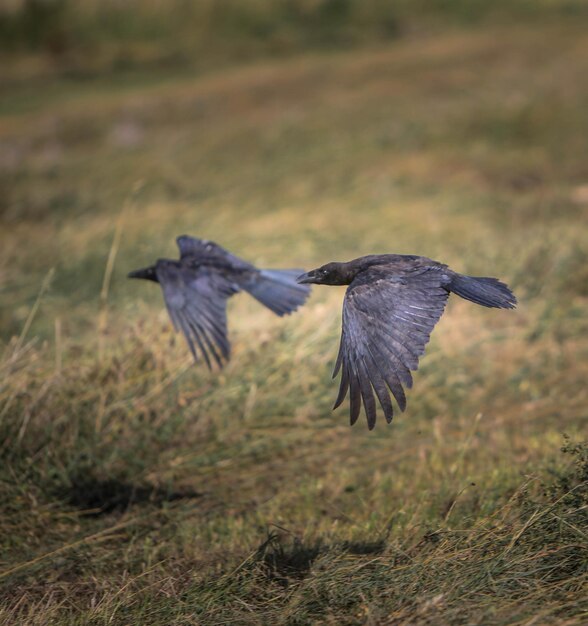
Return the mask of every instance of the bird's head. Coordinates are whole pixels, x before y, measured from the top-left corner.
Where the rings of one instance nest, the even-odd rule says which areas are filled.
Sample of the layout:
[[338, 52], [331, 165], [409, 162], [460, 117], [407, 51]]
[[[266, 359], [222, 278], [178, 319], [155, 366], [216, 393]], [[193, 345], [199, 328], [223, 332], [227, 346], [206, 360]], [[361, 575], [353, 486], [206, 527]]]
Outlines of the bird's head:
[[351, 278], [346, 270], [346, 263], [331, 262], [318, 268], [301, 275], [297, 279], [298, 284], [308, 284], [345, 285], [350, 283]]
[[150, 280], [155, 282], [159, 282], [156, 273], [156, 266], [151, 266], [146, 268], [140, 269], [131, 272], [126, 276], [129, 278], [143, 279]]

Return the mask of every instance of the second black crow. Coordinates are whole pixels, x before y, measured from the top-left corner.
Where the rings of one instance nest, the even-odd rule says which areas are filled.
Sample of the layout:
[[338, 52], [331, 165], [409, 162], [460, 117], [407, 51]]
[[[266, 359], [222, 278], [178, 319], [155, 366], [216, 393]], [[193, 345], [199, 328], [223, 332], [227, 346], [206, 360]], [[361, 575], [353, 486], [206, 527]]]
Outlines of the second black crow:
[[304, 303], [310, 292], [310, 286], [298, 284], [295, 278], [303, 271], [299, 269], [280, 269], [262, 270], [232, 254], [214, 242], [183, 235], [176, 239], [180, 252], [180, 260], [160, 259], [152, 266], [128, 273], [128, 277], [151, 280], [161, 285], [167, 309], [176, 330], [182, 330], [195, 360], [200, 354], [211, 369], [211, 358], [221, 367], [230, 357], [230, 345], [227, 335], [226, 305], [228, 298], [243, 290], [247, 292], [279, 316], [291, 313]]
[[340, 346], [333, 377], [341, 370], [340, 390], [334, 408], [339, 407], [350, 390], [350, 417], [352, 426], [359, 416], [362, 400], [370, 430], [375, 426], [376, 416], [375, 393], [388, 423], [392, 422], [393, 410], [390, 391], [401, 410], [407, 406], [403, 386], [412, 387], [411, 370], [417, 370], [419, 357], [423, 354], [433, 328], [442, 315], [449, 294], [454, 293], [481, 306], [512, 309], [516, 304], [516, 298], [507, 286], [495, 278], [466, 276], [453, 271], [446, 265], [421, 256], [387, 254], [365, 256], [346, 263], [333, 262], [300, 276], [297, 281], [302, 284], [348, 285], [343, 303], [342, 332]]

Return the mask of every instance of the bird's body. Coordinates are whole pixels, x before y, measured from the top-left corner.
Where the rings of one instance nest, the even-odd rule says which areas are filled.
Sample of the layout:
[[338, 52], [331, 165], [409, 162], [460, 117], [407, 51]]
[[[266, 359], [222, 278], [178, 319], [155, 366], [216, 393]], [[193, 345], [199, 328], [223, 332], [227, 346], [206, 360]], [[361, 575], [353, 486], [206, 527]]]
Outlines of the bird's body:
[[465, 276], [451, 270], [446, 265], [421, 256], [387, 254], [366, 256], [344, 263], [330, 263], [299, 277], [300, 284], [348, 285], [344, 300], [341, 342], [333, 377], [341, 370], [340, 388], [335, 408], [341, 404], [349, 391], [351, 424], [355, 423], [359, 415], [362, 400], [370, 429], [374, 427], [376, 419], [376, 404], [374, 392], [383, 410], [387, 421], [391, 422], [393, 414], [390, 392], [403, 412], [406, 406], [406, 399], [403, 387], [412, 387], [412, 372], [418, 368], [418, 359], [423, 353], [433, 328], [443, 313], [448, 296], [452, 292], [483, 306], [501, 308], [515, 308], [516, 299], [508, 287], [494, 278]]
[[180, 252], [180, 260], [160, 259], [153, 266], [130, 273], [129, 277], [151, 280], [161, 285], [166, 305], [175, 328], [183, 332], [195, 359], [199, 353], [211, 368], [211, 356], [221, 368], [230, 357], [230, 344], [227, 337], [226, 300], [243, 289], [280, 316], [293, 312], [304, 303], [310, 291], [309, 287], [295, 282], [301, 270], [296, 269], [280, 270], [262, 270], [234, 255], [215, 243], [183, 235], [176, 239]]

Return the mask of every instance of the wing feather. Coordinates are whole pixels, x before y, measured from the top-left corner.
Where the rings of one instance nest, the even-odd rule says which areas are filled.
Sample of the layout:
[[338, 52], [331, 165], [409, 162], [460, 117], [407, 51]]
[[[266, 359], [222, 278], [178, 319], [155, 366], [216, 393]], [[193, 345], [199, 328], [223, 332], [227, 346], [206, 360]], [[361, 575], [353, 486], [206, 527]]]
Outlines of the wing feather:
[[349, 380], [347, 368], [346, 366], [343, 366], [341, 370], [341, 377], [339, 390], [337, 398], [333, 407], [333, 409], [337, 408], [344, 400], [347, 394], [349, 387]]
[[[378, 363], [369, 349], [369, 377], [380, 403], [384, 411], [385, 418], [389, 424], [393, 418], [393, 406], [388, 391], [388, 387], [390, 384], [386, 379], [387, 373], [378, 369]], [[375, 410], [373, 421], [375, 425]]]
[[349, 381], [350, 403], [350, 425], [354, 425], [356, 422], [359, 416], [361, 408], [361, 403], [359, 383], [357, 374], [351, 371], [348, 365], [346, 365], [347, 375]]
[[343, 325], [340, 345], [333, 377], [341, 370], [341, 381], [335, 407], [341, 405], [349, 390], [350, 398], [350, 420], [352, 425], [358, 419], [362, 400], [370, 430], [374, 427], [376, 420], [376, 404], [374, 392], [388, 422], [392, 421], [393, 415], [392, 395], [402, 412], [406, 407], [406, 397], [403, 386], [412, 387], [412, 372], [418, 368], [418, 358], [423, 354], [433, 328], [442, 314], [449, 294], [445, 287], [448, 279], [444, 272], [434, 267], [408, 272], [401, 276], [387, 274], [384, 268], [371, 268], [359, 274], [347, 289], [343, 310]]
[[156, 266], [156, 274], [162, 288], [167, 308], [175, 328], [183, 333], [194, 359], [203, 358], [209, 368], [212, 369], [212, 359], [221, 369], [230, 357], [230, 345], [227, 335], [226, 300], [240, 289], [223, 275], [221, 270], [208, 266], [198, 266], [172, 261], [159, 261]]

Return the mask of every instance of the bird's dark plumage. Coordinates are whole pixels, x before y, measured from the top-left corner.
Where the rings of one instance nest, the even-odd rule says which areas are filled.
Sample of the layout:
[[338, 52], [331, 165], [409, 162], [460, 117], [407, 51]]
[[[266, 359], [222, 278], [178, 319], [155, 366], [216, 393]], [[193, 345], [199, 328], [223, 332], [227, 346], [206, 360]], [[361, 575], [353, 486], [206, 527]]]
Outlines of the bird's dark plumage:
[[161, 285], [167, 309], [175, 328], [182, 331], [196, 360], [200, 354], [211, 369], [213, 360], [220, 368], [230, 357], [230, 345], [227, 335], [226, 302], [232, 295], [245, 290], [279, 316], [293, 312], [304, 303], [310, 292], [310, 286], [297, 283], [296, 278], [300, 273], [300, 269], [274, 270], [261, 270], [227, 251], [216, 243], [183, 235], [176, 239], [180, 252], [180, 260], [161, 259], [153, 266], [129, 273], [129, 277], [151, 280]]
[[298, 282], [304, 284], [348, 285], [344, 299], [341, 341], [333, 378], [341, 371], [340, 389], [334, 408], [338, 407], [350, 392], [350, 424], [356, 423], [363, 402], [369, 429], [374, 428], [376, 419], [376, 397], [389, 424], [394, 416], [390, 392], [403, 412], [406, 406], [406, 399], [403, 387], [412, 387], [412, 372], [418, 368], [418, 359], [423, 354], [432, 330], [442, 314], [449, 294], [453, 292], [468, 300], [487, 307], [515, 308], [516, 298], [506, 285], [494, 278], [464, 276], [451, 270], [445, 265], [421, 256], [388, 254], [362, 257], [346, 263], [330, 263], [299, 277]]

